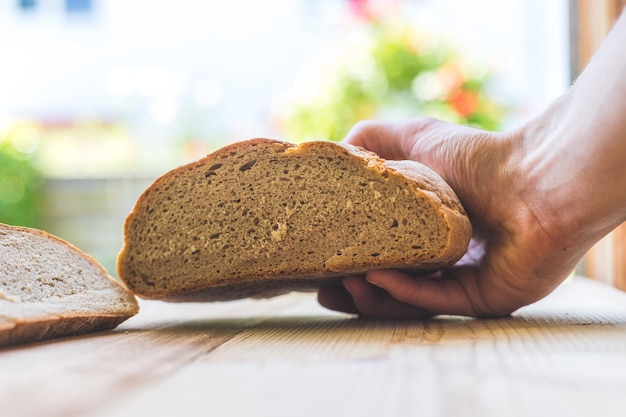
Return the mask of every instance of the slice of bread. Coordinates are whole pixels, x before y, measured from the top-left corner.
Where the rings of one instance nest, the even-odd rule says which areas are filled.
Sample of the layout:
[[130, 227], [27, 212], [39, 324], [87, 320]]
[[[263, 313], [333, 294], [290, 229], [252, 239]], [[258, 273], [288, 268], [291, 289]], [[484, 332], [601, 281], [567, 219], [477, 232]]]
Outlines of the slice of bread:
[[39, 230], [0, 224], [0, 346], [4, 346], [31, 342], [58, 337], [77, 335], [114, 328], [121, 322], [137, 313], [138, 305], [134, 296], [120, 284], [113, 280], [96, 261], [64, 240]]
[[471, 227], [465, 212], [451, 188], [433, 172], [419, 163], [408, 161], [388, 161], [360, 148], [326, 141], [310, 142], [299, 145], [265, 139], [253, 139], [228, 146], [198, 161], [168, 172], [153, 183], [140, 197], [125, 223], [125, 244], [118, 258], [118, 274], [133, 292], [144, 298], [174, 301], [207, 301], [270, 296], [295, 290], [314, 290], [338, 277], [383, 268], [433, 269], [456, 262], [465, 253], [471, 234]]

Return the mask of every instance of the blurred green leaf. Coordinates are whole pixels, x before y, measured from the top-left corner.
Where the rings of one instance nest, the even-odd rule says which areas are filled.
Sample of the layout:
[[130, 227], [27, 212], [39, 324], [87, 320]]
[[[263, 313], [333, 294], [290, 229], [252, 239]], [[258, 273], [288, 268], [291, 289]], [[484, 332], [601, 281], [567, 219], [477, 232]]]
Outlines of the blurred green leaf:
[[43, 182], [41, 174], [34, 166], [31, 153], [22, 151], [17, 149], [11, 135], [0, 137], [0, 222], [8, 224], [32, 227], [40, 227], [40, 217], [41, 189]]
[[334, 71], [318, 89], [316, 96], [292, 100], [278, 119], [288, 140], [299, 141], [319, 139], [341, 140], [358, 120], [377, 118], [396, 119], [424, 116], [430, 116], [456, 123], [466, 124], [489, 130], [497, 130], [504, 115], [505, 108], [492, 99], [488, 87], [493, 77], [483, 65], [470, 64], [456, 51], [435, 37], [420, 34], [405, 25], [376, 22], [366, 29], [367, 42], [361, 44], [363, 51], [346, 50], [344, 62], [337, 62]]

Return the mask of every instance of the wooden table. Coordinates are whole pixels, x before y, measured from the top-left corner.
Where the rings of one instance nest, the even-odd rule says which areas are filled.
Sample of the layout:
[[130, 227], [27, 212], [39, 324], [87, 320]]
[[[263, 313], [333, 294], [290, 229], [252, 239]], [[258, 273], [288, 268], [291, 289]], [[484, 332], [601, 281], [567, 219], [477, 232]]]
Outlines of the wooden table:
[[547, 298], [505, 319], [482, 320], [454, 317], [442, 317], [421, 321], [390, 321], [366, 320], [329, 312], [318, 306], [312, 294], [294, 294], [269, 300], [252, 300], [207, 304], [172, 304], [142, 301], [142, 312], [112, 332], [0, 350], [0, 417], [145, 416], [461, 416], [626, 416], [626, 293], [583, 278], [573, 278]]

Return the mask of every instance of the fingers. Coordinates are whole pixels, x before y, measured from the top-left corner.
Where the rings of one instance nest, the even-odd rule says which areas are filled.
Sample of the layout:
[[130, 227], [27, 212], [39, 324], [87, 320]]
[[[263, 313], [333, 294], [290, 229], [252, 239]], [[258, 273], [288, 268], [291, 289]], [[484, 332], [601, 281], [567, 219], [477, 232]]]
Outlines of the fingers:
[[358, 277], [347, 277], [343, 279], [343, 284], [352, 297], [355, 305], [360, 314], [370, 317], [398, 319], [416, 318], [420, 318], [432, 316], [430, 312], [422, 308], [405, 303], [395, 298], [385, 291]]
[[364, 276], [351, 276], [343, 279], [343, 287], [335, 286], [321, 288], [318, 294], [318, 301], [322, 306], [332, 310], [353, 314], [360, 314], [368, 317], [401, 319], [412, 318], [419, 318], [431, 316], [432, 314], [425, 310], [399, 301], [390, 296], [387, 292], [367, 282]]
[[327, 286], [321, 287], [317, 295], [318, 303], [322, 306], [331, 310], [333, 310], [351, 314], [358, 314], [359, 312], [350, 293], [341, 285], [334, 285], [332, 286]]
[[427, 310], [434, 314], [447, 314], [473, 316], [481, 315], [473, 303], [470, 295], [467, 290], [456, 277], [452, 278], [443, 274], [441, 278], [417, 277], [395, 270], [375, 270], [368, 273], [366, 278], [368, 282], [384, 290], [392, 297], [401, 302]]
[[401, 136], [399, 126], [393, 123], [386, 123], [367, 121], [363, 121], [354, 125], [350, 131], [344, 139], [344, 142], [357, 146], [362, 147], [377, 154], [384, 159], [397, 160], [404, 160], [410, 158], [409, 152], [404, 141], [399, 140]]
[[347, 135], [344, 142], [360, 146], [377, 154], [384, 159], [399, 160], [413, 160], [423, 163], [441, 176], [457, 193], [463, 202], [477, 192], [484, 192], [481, 188], [503, 175], [509, 179], [507, 167], [509, 148], [512, 142], [502, 140], [506, 135], [484, 131], [466, 126], [456, 125], [432, 118], [422, 117], [400, 122], [383, 122], [363, 121], [356, 124]]
[[347, 277], [343, 279], [343, 287], [324, 288], [319, 294], [318, 299], [322, 306], [334, 310], [371, 317], [396, 319], [401, 318], [422, 318], [440, 314], [479, 317], [495, 317], [509, 314], [514, 309], [492, 310], [482, 297], [476, 285], [477, 267], [462, 267], [450, 269], [436, 275], [424, 276], [415, 276], [396, 270], [377, 270], [368, 272], [366, 276]]
[[434, 149], [440, 148], [442, 143], [449, 142], [458, 142], [462, 136], [475, 136], [478, 131], [444, 122], [437, 119], [426, 117], [421, 117], [399, 122], [384, 122], [362, 121], [355, 124], [344, 139], [346, 143], [362, 147], [376, 153], [383, 158], [397, 160], [412, 159], [420, 162], [425, 158], [429, 158]]

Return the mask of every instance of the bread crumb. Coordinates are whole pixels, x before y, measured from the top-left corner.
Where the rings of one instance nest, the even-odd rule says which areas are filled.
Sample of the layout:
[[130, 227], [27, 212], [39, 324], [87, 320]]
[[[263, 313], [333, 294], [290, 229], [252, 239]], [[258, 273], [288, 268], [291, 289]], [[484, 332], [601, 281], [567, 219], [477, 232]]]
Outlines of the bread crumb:
[[280, 222], [276, 225], [278, 226], [277, 230], [275, 230], [271, 231], [271, 234], [272, 240], [277, 241], [282, 241], [282, 240], [285, 236], [287, 232], [287, 227], [286, 223], [282, 223]]

